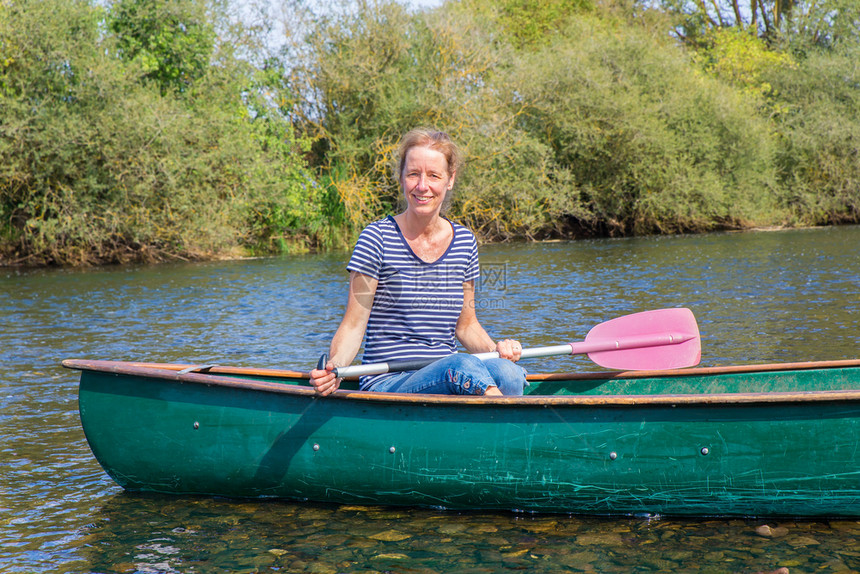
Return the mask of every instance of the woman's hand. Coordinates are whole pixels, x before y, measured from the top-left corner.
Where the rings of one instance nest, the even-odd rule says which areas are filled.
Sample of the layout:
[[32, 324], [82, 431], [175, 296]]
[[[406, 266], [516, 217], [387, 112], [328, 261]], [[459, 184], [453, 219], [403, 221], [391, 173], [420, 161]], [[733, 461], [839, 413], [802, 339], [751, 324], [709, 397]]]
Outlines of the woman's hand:
[[516, 363], [521, 357], [522, 347], [518, 340], [506, 339], [496, 343], [496, 350], [499, 354], [500, 358], [508, 359]]
[[324, 369], [314, 369], [310, 371], [310, 383], [314, 388], [317, 394], [321, 396], [327, 396], [337, 390], [342, 379], [336, 377], [333, 371], [337, 366], [330, 359], [326, 364]]
[[357, 354], [364, 336], [378, 281], [368, 276], [352, 271], [350, 275], [350, 285], [346, 311], [340, 325], [335, 333], [330, 346], [327, 361], [324, 369], [317, 368], [310, 372], [310, 382], [319, 396], [327, 396], [337, 390], [342, 380], [334, 376], [333, 370], [337, 367], [349, 365]]

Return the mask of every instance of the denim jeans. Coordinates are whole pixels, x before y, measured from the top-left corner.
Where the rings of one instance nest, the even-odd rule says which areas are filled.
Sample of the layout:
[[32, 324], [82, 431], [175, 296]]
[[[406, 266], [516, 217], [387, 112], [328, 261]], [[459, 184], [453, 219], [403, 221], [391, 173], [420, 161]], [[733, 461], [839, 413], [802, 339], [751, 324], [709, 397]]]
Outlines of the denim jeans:
[[522, 395], [526, 382], [524, 369], [507, 359], [491, 359], [482, 361], [469, 354], [456, 353], [437, 361], [417, 371], [398, 373], [380, 380], [364, 390], [387, 392], [438, 394], [484, 395], [488, 386], [497, 386], [503, 395]]

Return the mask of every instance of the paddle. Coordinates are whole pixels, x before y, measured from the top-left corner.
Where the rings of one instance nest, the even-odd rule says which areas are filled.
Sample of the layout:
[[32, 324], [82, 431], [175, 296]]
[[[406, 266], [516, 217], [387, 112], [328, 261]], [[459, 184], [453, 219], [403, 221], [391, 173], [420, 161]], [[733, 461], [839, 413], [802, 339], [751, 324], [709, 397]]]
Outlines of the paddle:
[[[529, 358], [573, 354], [585, 354], [598, 365], [609, 368], [627, 370], [673, 369], [693, 366], [699, 363], [701, 350], [698, 326], [692, 311], [684, 308], [647, 311], [619, 317], [597, 325], [590, 330], [584, 341], [522, 350], [521, 358]], [[434, 359], [401, 360], [335, 368], [334, 373], [338, 377], [369, 375], [392, 372], [417, 370], [438, 360]], [[482, 360], [500, 357], [496, 351], [473, 355]], [[318, 368], [323, 369], [327, 360], [325, 353], [320, 359]]]

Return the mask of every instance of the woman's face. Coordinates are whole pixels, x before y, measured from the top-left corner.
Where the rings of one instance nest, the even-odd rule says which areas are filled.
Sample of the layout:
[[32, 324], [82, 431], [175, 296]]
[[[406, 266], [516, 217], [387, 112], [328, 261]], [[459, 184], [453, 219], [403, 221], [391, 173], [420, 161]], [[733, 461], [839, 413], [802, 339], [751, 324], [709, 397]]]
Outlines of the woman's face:
[[407, 210], [420, 215], [427, 215], [438, 214], [448, 191], [453, 187], [456, 174], [448, 172], [448, 163], [443, 153], [427, 147], [413, 147], [406, 154], [401, 171], [400, 182], [408, 205]]

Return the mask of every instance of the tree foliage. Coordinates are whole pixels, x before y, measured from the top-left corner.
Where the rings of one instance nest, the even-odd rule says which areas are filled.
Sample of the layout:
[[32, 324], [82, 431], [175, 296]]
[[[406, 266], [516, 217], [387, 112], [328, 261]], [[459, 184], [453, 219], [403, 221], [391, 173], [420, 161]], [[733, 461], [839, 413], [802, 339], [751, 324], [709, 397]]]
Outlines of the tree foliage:
[[215, 35], [213, 27], [203, 5], [181, 0], [116, 0], [108, 14], [108, 29], [114, 34], [118, 53], [123, 58], [138, 65], [145, 77], [155, 82], [164, 94], [172, 90], [182, 92], [207, 72], [213, 54]]
[[853, 0], [785, 1], [770, 4], [756, 0], [748, 10], [738, 12], [736, 1], [725, 3], [714, 0], [710, 5], [689, 3], [669, 11], [675, 16], [681, 15], [690, 22], [698, 20], [702, 27], [686, 26], [684, 37], [689, 40], [697, 59], [707, 73], [758, 99], [760, 113], [767, 116], [776, 146], [777, 198], [785, 220], [812, 224], [855, 222], [860, 218], [860, 183], [856, 141], [860, 131], [860, 72], [856, 65], [860, 51], [860, 5]]
[[438, 9], [415, 12], [392, 0], [347, 0], [315, 13], [304, 0], [284, 0], [286, 37], [279, 52], [263, 39], [271, 21], [248, 25], [233, 21], [221, 0], [119, 0], [105, 7], [87, 0], [20, 0], [0, 3], [0, 262], [75, 263], [217, 256], [238, 251], [268, 253], [307, 248], [345, 247], [366, 223], [397, 209], [401, 193], [391, 172], [399, 136], [417, 125], [433, 126], [450, 132], [467, 153], [467, 167], [460, 173], [450, 214], [488, 240], [684, 232], [766, 225], [860, 222], [860, 99], [858, 11], [852, 0], [780, 3], [756, 0], [756, 10], [727, 0], [639, 2], [635, 0], [530, 1], [451, 0]]
[[[617, 234], [692, 231], [724, 226], [736, 226], [767, 217], [773, 207], [767, 193], [773, 182], [772, 145], [765, 121], [756, 117], [752, 102], [715, 81], [690, 72], [690, 61], [667, 43], [655, 42], [649, 34], [634, 31], [618, 34], [618, 23], [581, 20], [569, 30], [563, 44], [552, 46], [524, 60], [514, 76], [518, 93], [532, 103], [526, 111], [530, 132], [543, 134], [554, 150], [556, 162], [570, 170], [582, 191], [582, 202], [599, 231]], [[557, 67], [557, 61], [568, 61], [566, 68]]]
[[774, 118], [779, 143], [777, 160], [784, 207], [793, 213], [795, 219], [814, 224], [857, 223], [860, 219], [860, 95], [860, 46], [853, 45], [826, 52], [815, 52], [802, 59], [796, 67], [772, 69], [767, 75], [767, 81], [772, 85], [785, 112]]
[[448, 11], [414, 15], [393, 4], [368, 5], [346, 19], [322, 23], [313, 36], [314, 56], [309, 84], [298, 92], [314, 93], [318, 108], [307, 116], [307, 128], [320, 136], [321, 156], [330, 168], [349, 219], [356, 228], [394, 208], [399, 192], [389, 170], [398, 137], [414, 125], [432, 125], [451, 132], [466, 148], [469, 158], [451, 213], [488, 239], [536, 238], [582, 234], [619, 234], [692, 231], [770, 221], [776, 209], [772, 189], [775, 181], [774, 146], [766, 120], [757, 116], [756, 101], [697, 71], [696, 65], [672, 44], [629, 22], [586, 10], [560, 21], [541, 41], [507, 41], [504, 8], [471, 2], [450, 6]]
[[[392, 2], [364, 2], [336, 17], [317, 20], [308, 44], [311, 61], [295, 77], [296, 93], [313, 94], [300, 126], [317, 137], [316, 165], [328, 175], [353, 229], [395, 208], [399, 192], [389, 170], [398, 136], [415, 125], [431, 125], [447, 130], [465, 145], [469, 160], [451, 213], [489, 239], [534, 238], [588, 234], [625, 234], [674, 232], [857, 219], [850, 205], [856, 195], [847, 146], [823, 155], [823, 138], [797, 154], [802, 135], [794, 126], [813, 111], [787, 86], [806, 70], [800, 53], [785, 46], [799, 45], [788, 24], [800, 22], [801, 3], [785, 9], [779, 20], [783, 34], [778, 41], [748, 20], [736, 29], [719, 26], [730, 18], [707, 12], [719, 3], [668, 5], [657, 11], [623, 0], [585, 5], [541, 3], [531, 27], [518, 20], [529, 3], [463, 0], [429, 13], [411, 13]], [[827, 192], [827, 201], [811, 201], [818, 195], [797, 183], [800, 158], [810, 179], [821, 167], [809, 165], [814, 157], [830, 157], [829, 180], [840, 182], [842, 192]], [[664, 33], [682, 19], [700, 18], [694, 41], [681, 48]], [[844, 127], [856, 125], [859, 111], [842, 105]], [[833, 43], [813, 45], [812, 51], [833, 50]]]
[[[197, 45], [192, 55], [183, 37], [173, 36], [178, 45], [159, 44], [165, 62], [174, 62], [170, 54], [182, 54], [195, 72], [176, 75], [170, 65], [150, 67], [128, 53], [126, 39], [104, 34], [101, 24], [115, 15], [81, 0], [24, 1], [0, 4], [0, 166], [0, 256], [4, 262], [67, 264], [213, 256], [244, 248], [272, 249], [318, 241], [319, 216], [314, 180], [303, 166], [302, 149], [308, 147], [272, 105], [278, 90], [261, 84], [259, 73], [231, 57], [226, 46], [214, 52], [212, 42]], [[199, 65], [214, 58], [219, 65]]]
[[708, 32], [703, 43], [697, 51], [698, 59], [708, 73], [752, 95], [766, 97], [773, 93], [772, 86], [763, 79], [765, 75], [775, 70], [796, 66], [793, 58], [785, 52], [769, 49], [763, 39], [749, 31], [729, 27], [727, 28], [716, 28]]
[[673, 17], [675, 23], [674, 32], [682, 39], [691, 44], [695, 44], [706, 35], [708, 30], [732, 27], [758, 35], [771, 44], [790, 42], [798, 46], [830, 47], [844, 42], [855, 43], [860, 39], [860, 5], [854, 0], [655, 0], [656, 4]]
[[594, 7], [591, 0], [504, 0], [493, 4], [474, 2], [470, 8], [478, 13], [492, 6], [493, 18], [507, 40], [516, 48], [529, 48], [547, 44], [575, 15], [583, 13]]

